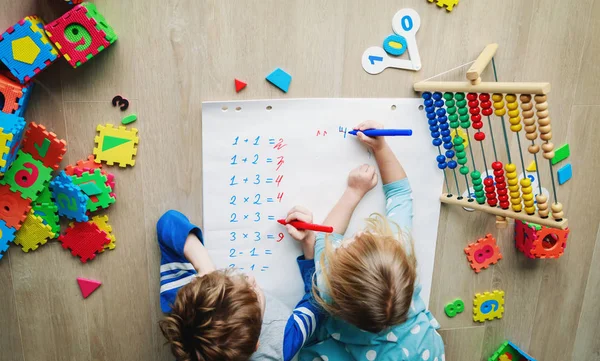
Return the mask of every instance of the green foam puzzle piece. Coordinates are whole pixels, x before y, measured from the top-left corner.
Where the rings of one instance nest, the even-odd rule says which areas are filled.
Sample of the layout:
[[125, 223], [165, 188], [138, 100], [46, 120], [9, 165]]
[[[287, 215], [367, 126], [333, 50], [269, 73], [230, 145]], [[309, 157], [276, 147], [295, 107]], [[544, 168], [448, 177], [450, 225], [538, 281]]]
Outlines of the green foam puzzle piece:
[[570, 150], [569, 145], [570, 144], [566, 143], [555, 149], [555, 156], [551, 159], [552, 165], [554, 165], [564, 160], [570, 156]]
[[89, 182], [91, 183], [84, 183], [79, 185], [83, 192], [89, 196], [97, 195], [102, 193], [102, 191], [95, 183]]
[[110, 136], [105, 136], [103, 140], [102, 151], [105, 151], [131, 141], [131, 139], [122, 138]]

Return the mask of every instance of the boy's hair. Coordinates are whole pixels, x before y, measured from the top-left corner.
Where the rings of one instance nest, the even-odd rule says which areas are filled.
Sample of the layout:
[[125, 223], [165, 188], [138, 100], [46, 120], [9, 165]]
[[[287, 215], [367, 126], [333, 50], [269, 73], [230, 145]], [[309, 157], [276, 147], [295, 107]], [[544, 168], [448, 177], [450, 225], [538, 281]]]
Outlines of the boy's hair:
[[257, 294], [242, 275], [234, 275], [229, 271], [215, 271], [195, 279], [179, 290], [171, 313], [159, 323], [162, 333], [171, 345], [171, 350], [178, 361], [237, 361], [248, 360], [256, 349], [262, 325], [262, 314]]
[[[378, 333], [389, 327], [400, 324], [406, 321], [414, 290], [416, 275], [416, 260], [412, 241], [407, 237], [403, 237], [399, 227], [395, 226], [397, 233], [393, 232], [389, 222], [379, 214], [373, 214], [367, 221], [366, 230], [361, 234], [357, 234], [354, 241], [347, 245], [335, 249], [327, 238], [324, 252], [320, 260], [324, 285], [330, 300], [324, 300], [318, 293], [317, 287], [313, 286], [313, 294], [318, 303], [333, 316], [341, 319], [369, 332]], [[404, 244], [398, 237], [405, 238]]]

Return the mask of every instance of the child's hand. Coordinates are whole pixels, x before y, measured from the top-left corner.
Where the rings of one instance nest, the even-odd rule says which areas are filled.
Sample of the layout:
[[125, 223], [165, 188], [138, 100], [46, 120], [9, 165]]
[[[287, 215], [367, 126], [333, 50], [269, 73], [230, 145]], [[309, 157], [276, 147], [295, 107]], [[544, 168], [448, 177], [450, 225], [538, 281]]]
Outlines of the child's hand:
[[[382, 149], [386, 144], [385, 137], [367, 137], [364, 133], [358, 132], [357, 136], [362, 143], [366, 145], [370, 148], [375, 152]], [[378, 129], [382, 129], [384, 128], [383, 124], [373, 120], [369, 120], [362, 123], [355, 127], [354, 126], [354, 130]]]
[[356, 168], [351, 171], [348, 177], [348, 188], [353, 191], [362, 198], [363, 196], [377, 185], [378, 181], [378, 176], [375, 170], [375, 167], [365, 164]]
[[[304, 253], [305, 259], [313, 259], [314, 255], [315, 235], [313, 231], [307, 230], [300, 230], [288, 224], [286, 228], [291, 237], [300, 242]], [[311, 211], [301, 206], [295, 206], [287, 213], [286, 222], [299, 221], [307, 223], [313, 223], [313, 215]]]

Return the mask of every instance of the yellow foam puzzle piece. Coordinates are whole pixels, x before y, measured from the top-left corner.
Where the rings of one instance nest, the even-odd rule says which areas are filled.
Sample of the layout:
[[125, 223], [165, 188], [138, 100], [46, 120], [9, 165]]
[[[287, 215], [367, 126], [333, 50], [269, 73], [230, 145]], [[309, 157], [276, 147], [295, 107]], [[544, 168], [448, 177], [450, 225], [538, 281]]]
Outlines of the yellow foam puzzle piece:
[[112, 228], [113, 227], [108, 224], [108, 218], [107, 214], [102, 216], [94, 216], [90, 222], [95, 223], [98, 227], [101, 230], [107, 233], [107, 234], [110, 239], [111, 240], [109, 244], [104, 245], [104, 249], [108, 249], [113, 250], [116, 246], [115, 241], [116, 243], [116, 238], [114, 234], [112, 232]]
[[535, 161], [532, 161], [526, 169], [529, 172], [535, 172], [537, 169]]
[[446, 10], [449, 12], [451, 12], [452, 11], [454, 6], [458, 4], [460, 0], [436, 0], [436, 3], [438, 7], [441, 7], [446, 6]]
[[58, 56], [58, 52], [54, 45], [50, 40], [44, 29], [45, 25], [44, 21], [40, 17], [34, 16], [28, 16], [23, 20], [28, 20], [32, 23], [31, 30], [41, 35], [40, 39], [42, 43], [51, 45], [51, 50], [50, 50], [53, 55]]
[[37, 44], [31, 38], [27, 36], [19, 39], [13, 40], [11, 44], [12, 48], [13, 58], [18, 61], [29, 64], [33, 64], [35, 60], [41, 51]]
[[7, 158], [10, 152], [10, 147], [7, 146], [8, 142], [12, 141], [13, 137], [13, 133], [5, 134], [3, 128], [0, 128], [0, 168], [5, 166], [6, 164], [6, 159], [4, 158]]
[[139, 141], [137, 134], [138, 130], [135, 128], [128, 129], [122, 125], [116, 128], [111, 124], [97, 126], [98, 136], [94, 137], [97, 146], [93, 151], [96, 163], [106, 162], [109, 166], [119, 162], [119, 167], [126, 167], [127, 165], [134, 166], [135, 162], [133, 158], [137, 153], [137, 145]]
[[483, 322], [487, 320], [499, 319], [502, 318], [504, 310], [504, 291], [496, 290], [492, 292], [486, 292], [482, 294], [478, 293], [475, 296], [473, 303], [473, 320], [479, 322]]
[[43, 221], [41, 217], [35, 215], [31, 209], [20, 229], [16, 232], [16, 236], [14, 243], [21, 246], [24, 252], [28, 252], [31, 250], [36, 250], [40, 245], [44, 245], [48, 239], [55, 237], [55, 233], [53, 233], [50, 226], [43, 223]]

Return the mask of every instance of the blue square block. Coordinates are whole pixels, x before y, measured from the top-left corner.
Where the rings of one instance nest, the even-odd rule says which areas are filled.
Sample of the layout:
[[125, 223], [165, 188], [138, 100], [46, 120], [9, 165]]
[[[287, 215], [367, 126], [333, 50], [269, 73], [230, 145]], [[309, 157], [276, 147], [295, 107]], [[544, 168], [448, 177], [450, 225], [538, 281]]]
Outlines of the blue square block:
[[557, 172], [559, 185], [563, 184], [572, 178], [572, 167], [570, 163], [569, 163], [564, 166], [560, 168]]
[[16, 235], [16, 229], [7, 226], [5, 221], [0, 220], [0, 259], [2, 259], [4, 253], [8, 250], [9, 244], [11, 242], [15, 239]]
[[291, 75], [290, 75], [281, 69], [277, 68], [270, 74], [266, 78], [267, 82], [268, 81], [283, 91], [287, 93], [290, 84], [292, 79]]
[[[25, 130], [26, 123], [23, 118], [13, 114], [8, 114], [0, 112], [0, 134], [0, 140], [6, 140], [6, 142], [7, 143], [0, 144], [0, 173], [5, 173], [8, 169], [16, 157], [22, 141]], [[7, 141], [7, 135], [12, 135], [12, 139]]]

